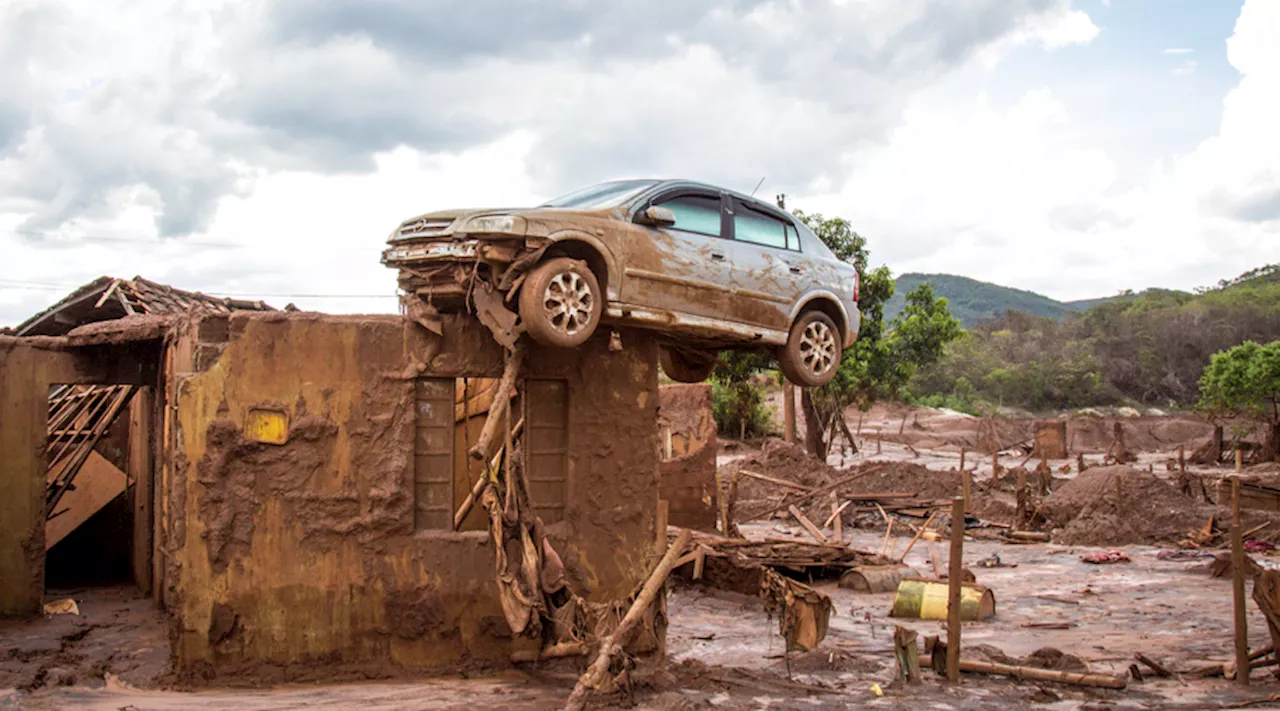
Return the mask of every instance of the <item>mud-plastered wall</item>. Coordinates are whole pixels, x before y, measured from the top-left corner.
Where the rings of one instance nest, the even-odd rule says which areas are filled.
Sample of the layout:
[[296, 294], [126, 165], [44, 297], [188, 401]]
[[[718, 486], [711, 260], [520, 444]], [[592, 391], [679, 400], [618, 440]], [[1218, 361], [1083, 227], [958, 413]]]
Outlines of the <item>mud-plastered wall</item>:
[[[175, 340], [173, 353], [202, 353], [201, 334], [217, 334], [217, 357], [172, 365], [177, 378], [161, 515], [167, 519], [166, 599], [175, 623], [175, 655], [179, 672], [189, 676], [263, 673], [294, 679], [317, 667], [354, 666], [381, 672], [509, 662], [512, 651], [537, 647], [533, 640], [512, 640], [499, 605], [488, 532], [415, 529], [415, 453], [422, 453], [416, 426], [417, 387], [422, 378], [497, 377], [502, 369], [502, 351], [478, 322], [464, 318], [446, 320], [442, 337], [395, 317], [247, 314], [224, 315], [225, 329], [198, 322]], [[596, 601], [626, 596], [643, 577], [654, 553], [658, 458], [656, 347], [643, 332], [625, 331], [622, 351], [610, 351], [607, 333], [568, 352], [530, 347], [525, 370], [530, 379], [555, 381], [567, 398], [563, 515], [547, 528], [576, 591]]]

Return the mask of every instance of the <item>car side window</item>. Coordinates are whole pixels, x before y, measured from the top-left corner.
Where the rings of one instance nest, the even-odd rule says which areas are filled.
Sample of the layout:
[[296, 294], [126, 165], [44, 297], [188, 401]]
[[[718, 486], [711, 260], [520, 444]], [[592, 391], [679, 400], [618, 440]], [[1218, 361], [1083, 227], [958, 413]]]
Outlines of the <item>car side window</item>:
[[774, 217], [740, 205], [734, 217], [734, 234], [736, 240], [772, 247], [795, 250], [799, 248], [798, 238], [794, 226]]
[[715, 237], [721, 236], [721, 203], [718, 197], [687, 195], [674, 198], [658, 203], [661, 207], [669, 209], [675, 214], [674, 229]]

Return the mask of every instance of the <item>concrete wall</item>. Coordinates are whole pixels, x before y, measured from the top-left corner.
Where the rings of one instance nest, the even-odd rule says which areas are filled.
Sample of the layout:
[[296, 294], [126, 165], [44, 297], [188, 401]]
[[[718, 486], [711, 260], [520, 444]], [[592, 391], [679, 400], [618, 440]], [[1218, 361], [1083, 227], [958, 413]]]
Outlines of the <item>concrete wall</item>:
[[[168, 440], [158, 484], [157, 516], [167, 562], [158, 579], [176, 623], [176, 665], [185, 674], [251, 672], [254, 668], [301, 669], [316, 665], [384, 665], [409, 669], [506, 662], [513, 649], [537, 646], [531, 640], [512, 641], [499, 605], [487, 532], [414, 531], [415, 378], [422, 377], [497, 377], [502, 354], [485, 329], [471, 319], [447, 321], [443, 338], [396, 318], [247, 313], [204, 319], [179, 334], [166, 364], [173, 407], [161, 434]], [[625, 597], [643, 577], [653, 557], [658, 458], [656, 346], [643, 332], [627, 331], [622, 352], [610, 352], [605, 334], [574, 351], [529, 350], [528, 377], [565, 379], [568, 390], [569, 456], [565, 518], [548, 527], [576, 591], [596, 601]], [[252, 407], [286, 413], [289, 439], [283, 446], [245, 440], [245, 418]]]
[[700, 383], [669, 385], [660, 388], [659, 426], [662, 438], [663, 458], [660, 464], [660, 496], [669, 502], [669, 522], [673, 525], [715, 532], [718, 519], [715, 478], [717, 463], [718, 441], [712, 406], [711, 385]]

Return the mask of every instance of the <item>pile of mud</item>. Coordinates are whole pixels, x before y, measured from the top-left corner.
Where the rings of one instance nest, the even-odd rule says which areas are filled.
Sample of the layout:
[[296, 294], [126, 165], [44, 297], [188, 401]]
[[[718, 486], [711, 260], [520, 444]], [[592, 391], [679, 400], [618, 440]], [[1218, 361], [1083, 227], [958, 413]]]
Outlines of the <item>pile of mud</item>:
[[962, 481], [958, 470], [932, 470], [922, 465], [910, 462], [871, 461], [852, 468], [847, 476], [858, 475], [856, 479], [847, 486], [841, 488], [842, 494], [893, 493], [909, 493], [920, 499], [949, 499], [962, 494]]
[[[1175, 543], [1185, 537], [1188, 531], [1203, 526], [1208, 516], [1203, 506], [1154, 474], [1126, 466], [1110, 466], [1088, 469], [1044, 499], [1041, 510], [1050, 525], [1055, 528], [1054, 541], [1065, 544], [1107, 546], [1133, 544]], [[1119, 493], [1116, 482], [1117, 475], [1120, 479]]]
[[[775, 439], [766, 440], [760, 451], [728, 463], [721, 467], [722, 478], [728, 482], [735, 473], [744, 470], [792, 482], [807, 487], [821, 487], [848, 475], [809, 455], [802, 446]], [[795, 492], [778, 485], [743, 476], [738, 479], [738, 501], [761, 500]]]

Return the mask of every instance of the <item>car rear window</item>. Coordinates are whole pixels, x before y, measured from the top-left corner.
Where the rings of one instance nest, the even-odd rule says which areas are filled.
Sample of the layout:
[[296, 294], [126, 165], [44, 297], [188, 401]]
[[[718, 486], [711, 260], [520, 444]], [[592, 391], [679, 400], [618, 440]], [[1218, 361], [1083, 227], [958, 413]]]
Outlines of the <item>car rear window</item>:
[[777, 248], [799, 250], [798, 234], [793, 226], [777, 218], [740, 206], [734, 217], [734, 235], [736, 240]]
[[674, 214], [676, 219], [673, 229], [717, 237], [721, 235], [721, 207], [719, 198], [696, 196], [683, 196], [661, 202], [660, 206], [670, 209]]

